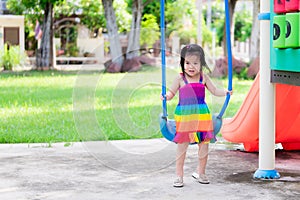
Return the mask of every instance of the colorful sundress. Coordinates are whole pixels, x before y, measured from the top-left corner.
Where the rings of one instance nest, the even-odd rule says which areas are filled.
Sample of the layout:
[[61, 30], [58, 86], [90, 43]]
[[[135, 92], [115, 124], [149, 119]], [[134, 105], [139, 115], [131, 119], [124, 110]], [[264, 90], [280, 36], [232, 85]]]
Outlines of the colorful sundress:
[[213, 133], [213, 127], [212, 116], [208, 107], [205, 101], [205, 86], [202, 82], [203, 78], [202, 74], [198, 83], [188, 83], [186, 78], [182, 73], [181, 75], [185, 85], [179, 89], [179, 102], [175, 110], [176, 133], [173, 141], [177, 143], [181, 143], [188, 142], [192, 144], [204, 142], [215, 142], [216, 140], [215, 136]]

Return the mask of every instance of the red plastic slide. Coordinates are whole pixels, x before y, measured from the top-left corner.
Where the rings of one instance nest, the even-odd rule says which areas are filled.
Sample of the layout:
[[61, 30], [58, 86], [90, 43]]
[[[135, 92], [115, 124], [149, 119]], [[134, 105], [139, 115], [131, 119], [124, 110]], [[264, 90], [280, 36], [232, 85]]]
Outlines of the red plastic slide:
[[[222, 136], [228, 141], [235, 143], [243, 143], [245, 150], [251, 152], [258, 151], [259, 145], [258, 146], [259, 126], [259, 74], [255, 80], [239, 110], [233, 118], [223, 120], [223, 126], [221, 130]], [[276, 132], [275, 143], [281, 143], [285, 150], [300, 150], [300, 87], [282, 84], [276, 84]]]

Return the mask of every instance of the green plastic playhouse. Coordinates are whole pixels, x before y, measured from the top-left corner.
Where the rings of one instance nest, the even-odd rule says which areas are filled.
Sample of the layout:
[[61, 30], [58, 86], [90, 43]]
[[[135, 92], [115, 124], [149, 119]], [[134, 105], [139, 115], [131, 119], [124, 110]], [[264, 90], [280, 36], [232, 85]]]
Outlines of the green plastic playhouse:
[[272, 1], [271, 5], [273, 5], [271, 8], [270, 19], [271, 17], [271, 50], [270, 54], [271, 58], [271, 82], [276, 83], [283, 83], [295, 85], [300, 85], [300, 11], [300, 0], [270, 0]]

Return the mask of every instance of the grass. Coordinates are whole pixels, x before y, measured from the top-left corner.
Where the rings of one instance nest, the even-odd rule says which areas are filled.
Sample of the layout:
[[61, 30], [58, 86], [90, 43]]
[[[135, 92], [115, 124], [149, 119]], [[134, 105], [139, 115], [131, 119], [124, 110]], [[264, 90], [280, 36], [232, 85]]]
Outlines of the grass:
[[[138, 73], [107, 74], [100, 72], [89, 73], [85, 72], [60, 72], [56, 71], [42, 72], [22, 72], [0, 73], [0, 143], [35, 143], [72, 142], [90, 140], [111, 140], [141, 138], [161, 138], [158, 121], [158, 116], [161, 112], [161, 102], [159, 98], [161, 91], [161, 77], [159, 69], [149, 67]], [[224, 117], [232, 117], [240, 107], [253, 81], [233, 79], [234, 92]], [[215, 98], [207, 93], [207, 101], [212, 113], [219, 112], [224, 102], [224, 98]], [[173, 118], [173, 113], [178, 100], [168, 101], [168, 109], [169, 117]], [[168, 69], [167, 76], [167, 85], [169, 86], [178, 71]], [[221, 87], [227, 87], [227, 79], [214, 79], [215, 83]]]

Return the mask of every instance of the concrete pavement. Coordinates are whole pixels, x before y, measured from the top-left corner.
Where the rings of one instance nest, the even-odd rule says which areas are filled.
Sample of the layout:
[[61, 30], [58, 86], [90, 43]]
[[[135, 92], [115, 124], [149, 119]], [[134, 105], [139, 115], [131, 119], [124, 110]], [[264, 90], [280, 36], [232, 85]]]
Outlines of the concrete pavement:
[[67, 200], [71, 199], [75, 200], [130, 199], [206, 199], [213, 200], [226, 199], [230, 200], [249, 199], [268, 199], [272, 200], [297, 199], [300, 195], [300, 151], [288, 152], [280, 150], [276, 150], [276, 168], [283, 178], [277, 180], [253, 180], [252, 176], [258, 166], [258, 154], [234, 150], [240, 147], [235, 145], [225, 148], [220, 144], [210, 146], [207, 174], [211, 183], [207, 185], [200, 184], [190, 176], [196, 168], [197, 162], [197, 146], [193, 145], [189, 146], [185, 165], [184, 188], [176, 188], [172, 186], [175, 168], [175, 153], [176, 145], [163, 139], [153, 139], [149, 140], [136, 140], [80, 143], [35, 144], [0, 144], [0, 197], [4, 200]]

